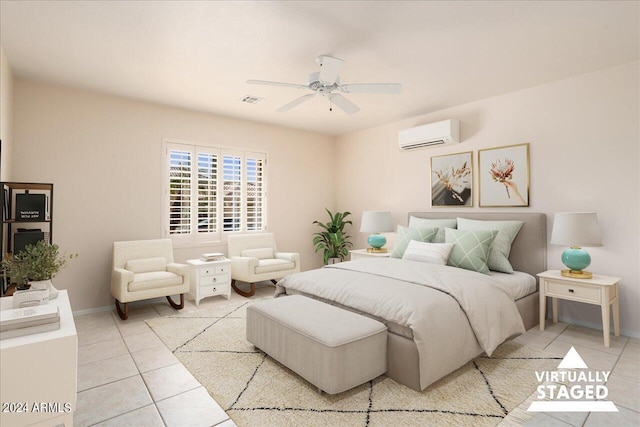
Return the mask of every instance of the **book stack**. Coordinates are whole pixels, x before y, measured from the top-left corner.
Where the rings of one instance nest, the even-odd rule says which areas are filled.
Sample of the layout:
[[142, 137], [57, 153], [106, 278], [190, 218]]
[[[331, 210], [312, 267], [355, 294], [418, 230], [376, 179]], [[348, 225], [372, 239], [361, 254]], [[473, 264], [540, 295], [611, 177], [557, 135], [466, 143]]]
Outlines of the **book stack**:
[[201, 255], [200, 257], [201, 261], [209, 262], [214, 261], [220, 261], [225, 259], [224, 254], [222, 253], [216, 252], [214, 253], [206, 253]]
[[0, 339], [7, 339], [32, 334], [56, 330], [60, 328], [60, 317], [58, 305], [47, 304], [32, 307], [2, 310], [0, 312]]

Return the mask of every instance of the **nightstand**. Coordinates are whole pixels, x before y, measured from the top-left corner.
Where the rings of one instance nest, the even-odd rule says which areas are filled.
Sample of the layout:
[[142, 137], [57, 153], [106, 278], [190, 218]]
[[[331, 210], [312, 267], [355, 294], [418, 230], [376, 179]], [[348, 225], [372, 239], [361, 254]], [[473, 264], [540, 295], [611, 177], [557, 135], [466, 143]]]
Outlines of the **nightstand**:
[[223, 296], [227, 299], [230, 299], [231, 264], [231, 260], [225, 259], [217, 261], [204, 261], [197, 259], [187, 261], [191, 269], [190, 282], [190, 295], [198, 306], [201, 299], [212, 296]]
[[558, 298], [566, 300], [601, 305], [604, 341], [605, 347], [610, 347], [610, 306], [612, 306], [615, 337], [620, 335], [619, 318], [619, 302], [618, 283], [621, 279], [617, 277], [595, 275], [590, 279], [578, 279], [562, 276], [559, 270], [550, 270], [537, 275], [540, 279], [540, 330], [544, 331], [546, 315], [546, 296], [552, 297], [552, 306], [553, 322], [556, 323], [558, 319]]
[[349, 251], [350, 255], [350, 260], [353, 261], [358, 259], [371, 258], [387, 258], [390, 256], [390, 252], [381, 253], [377, 253], [367, 252], [367, 249], [358, 249]]

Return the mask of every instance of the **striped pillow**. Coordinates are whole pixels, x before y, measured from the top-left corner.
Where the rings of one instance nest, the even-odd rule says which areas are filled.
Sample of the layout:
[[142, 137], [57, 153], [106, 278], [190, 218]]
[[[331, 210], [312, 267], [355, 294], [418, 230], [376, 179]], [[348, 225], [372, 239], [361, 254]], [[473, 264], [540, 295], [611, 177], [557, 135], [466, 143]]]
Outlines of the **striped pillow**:
[[446, 265], [452, 249], [454, 245], [453, 243], [434, 243], [420, 242], [412, 239], [407, 247], [402, 258], [404, 260], [409, 260], [441, 265]]

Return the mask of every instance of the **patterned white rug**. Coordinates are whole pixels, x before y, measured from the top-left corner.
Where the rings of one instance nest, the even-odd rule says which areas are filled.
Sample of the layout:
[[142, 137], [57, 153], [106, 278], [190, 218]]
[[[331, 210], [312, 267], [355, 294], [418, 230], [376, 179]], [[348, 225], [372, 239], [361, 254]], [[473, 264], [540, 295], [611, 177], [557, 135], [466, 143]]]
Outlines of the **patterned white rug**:
[[535, 391], [537, 384], [534, 371], [554, 369], [560, 358], [511, 342], [503, 344], [491, 358], [481, 356], [421, 392], [417, 392], [383, 376], [349, 391], [336, 395], [318, 394], [315, 387], [255, 348], [245, 340], [245, 318], [247, 302], [240, 302], [209, 309], [148, 320], [147, 323], [191, 373], [204, 385], [211, 395], [227, 412], [238, 426], [440, 426], [493, 426], [501, 423], [508, 414]]

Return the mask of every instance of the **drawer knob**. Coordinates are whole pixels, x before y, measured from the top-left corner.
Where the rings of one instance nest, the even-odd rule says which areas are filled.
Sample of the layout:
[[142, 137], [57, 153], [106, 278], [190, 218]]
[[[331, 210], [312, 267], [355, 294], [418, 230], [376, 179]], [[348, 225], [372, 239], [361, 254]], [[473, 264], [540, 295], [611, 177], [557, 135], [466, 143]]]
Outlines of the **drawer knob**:
[[569, 290], [568, 288], [569, 293], [574, 293], [574, 289], [569, 288]]
[[[213, 280], [213, 282], [216, 282], [217, 280], [218, 279], [214, 277]], [[569, 290], [572, 292], [573, 292], [573, 290]]]

